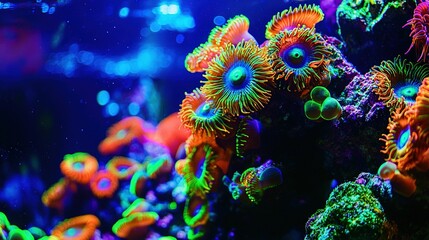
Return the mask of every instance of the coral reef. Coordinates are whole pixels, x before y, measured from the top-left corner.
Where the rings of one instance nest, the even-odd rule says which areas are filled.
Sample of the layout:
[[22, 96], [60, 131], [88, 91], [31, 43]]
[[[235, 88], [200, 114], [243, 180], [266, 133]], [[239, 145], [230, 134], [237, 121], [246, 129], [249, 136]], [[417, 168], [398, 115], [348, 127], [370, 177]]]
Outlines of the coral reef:
[[[320, 33], [318, 23], [325, 17], [318, 5], [301, 5], [278, 12], [266, 26], [265, 36], [268, 40], [259, 45], [249, 31], [250, 21], [245, 15], [238, 15], [211, 30], [206, 42], [187, 55], [184, 67], [191, 73], [202, 73], [202, 85], [185, 94], [178, 110], [155, 124], [136, 116], [124, 117], [110, 127], [94, 152], [77, 152], [65, 155], [59, 166], [63, 176], [39, 197], [53, 219], [42, 231], [21, 229], [10, 224], [6, 216], [0, 212], [0, 239], [272, 239], [289, 239], [282, 228], [286, 223], [305, 229], [305, 239], [421, 239], [428, 236], [429, 170], [429, 66], [425, 63], [428, 47], [423, 44], [424, 34], [421, 29], [427, 8], [426, 1], [418, 4], [413, 17], [405, 26], [411, 26], [411, 47], [421, 52], [417, 61], [405, 59], [400, 55], [381, 60], [370, 59], [378, 62], [364, 73], [353, 65], [347, 55], [360, 40], [369, 43], [370, 34], [386, 25], [385, 21], [409, 12], [414, 3], [402, 1], [360, 1], [344, 0], [338, 7], [337, 16], [341, 40]], [[369, 46], [361, 46], [360, 52]], [[324, 208], [320, 207], [327, 197]]]

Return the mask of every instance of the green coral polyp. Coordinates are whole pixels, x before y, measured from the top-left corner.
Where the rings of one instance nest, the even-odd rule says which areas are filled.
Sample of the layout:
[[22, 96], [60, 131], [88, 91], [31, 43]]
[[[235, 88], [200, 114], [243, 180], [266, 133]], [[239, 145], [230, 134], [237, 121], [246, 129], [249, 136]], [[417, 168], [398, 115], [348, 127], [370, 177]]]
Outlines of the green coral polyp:
[[[206, 198], [206, 194], [210, 191], [215, 180], [215, 174], [216, 168], [215, 162], [216, 156], [212, 148], [208, 145], [201, 145], [191, 150], [187, 156], [187, 159], [189, 159], [185, 165], [183, 170], [184, 174], [183, 176], [186, 182], [187, 188], [186, 192], [191, 196], [195, 195], [201, 198]], [[203, 158], [199, 159], [200, 154], [203, 153]]]
[[316, 120], [320, 118], [321, 112], [321, 105], [315, 101], [312, 100], [308, 100], [304, 105], [304, 112], [306, 117], [311, 120]]

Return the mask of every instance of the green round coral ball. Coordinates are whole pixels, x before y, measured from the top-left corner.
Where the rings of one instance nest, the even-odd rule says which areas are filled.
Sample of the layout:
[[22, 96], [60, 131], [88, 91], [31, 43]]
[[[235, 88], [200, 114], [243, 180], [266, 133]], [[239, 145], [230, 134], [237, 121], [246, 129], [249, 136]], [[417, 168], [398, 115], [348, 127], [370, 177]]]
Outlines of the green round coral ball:
[[330, 97], [327, 97], [323, 102], [321, 106], [321, 117], [325, 120], [332, 120], [338, 118], [341, 114], [342, 110], [341, 106], [338, 101], [334, 98]]
[[308, 100], [304, 105], [304, 111], [307, 118], [311, 120], [316, 120], [320, 118], [321, 112], [321, 105], [318, 103], [312, 100]]
[[311, 90], [310, 95], [311, 99], [320, 104], [322, 104], [325, 99], [331, 96], [329, 90], [322, 86], [316, 86]]

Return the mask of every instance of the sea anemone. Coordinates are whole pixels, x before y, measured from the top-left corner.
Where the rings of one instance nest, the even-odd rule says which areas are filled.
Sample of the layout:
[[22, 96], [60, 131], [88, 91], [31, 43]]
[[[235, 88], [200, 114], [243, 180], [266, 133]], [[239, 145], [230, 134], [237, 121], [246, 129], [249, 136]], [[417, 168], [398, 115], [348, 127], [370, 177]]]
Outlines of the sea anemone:
[[173, 161], [169, 155], [167, 154], [161, 154], [161, 155], [151, 158], [147, 160], [143, 163], [143, 168], [146, 171], [147, 175], [150, 179], [154, 179], [158, 177], [159, 175], [166, 174], [170, 173], [173, 167]]
[[98, 148], [101, 154], [110, 154], [114, 153], [118, 151], [123, 147], [129, 145], [134, 139], [138, 139], [142, 141], [146, 138], [151, 139], [154, 133], [154, 129], [152, 129], [139, 117], [134, 116], [132, 117], [127, 117], [116, 123], [108, 129], [107, 137], [99, 144]]
[[78, 183], [83, 184], [87, 184], [90, 180], [92, 176], [98, 169], [98, 162], [96, 158], [91, 155], [87, 153], [81, 152], [77, 152], [72, 154], [66, 154], [63, 160], [60, 165], [61, 171], [66, 178]]
[[134, 213], [126, 217], [119, 220], [112, 226], [112, 230], [115, 235], [121, 238], [133, 240], [134, 239], [144, 239], [148, 232], [150, 226], [154, 224], [159, 218], [159, 215], [155, 212], [137, 212], [139, 213]]
[[401, 104], [391, 115], [387, 128], [390, 132], [387, 134], [383, 134], [381, 140], [385, 142], [385, 147], [380, 151], [387, 155], [386, 161], [390, 161], [398, 165], [398, 169], [402, 170], [406, 170], [412, 168], [414, 164], [412, 164], [414, 158], [416, 148], [414, 146], [418, 138], [418, 133], [411, 127], [409, 113], [411, 106], [409, 105]]
[[412, 38], [412, 42], [409, 48], [406, 53], [406, 54], [411, 50], [414, 45], [416, 52], [420, 55], [417, 61], [423, 60], [425, 63], [429, 47], [429, 34], [427, 30], [429, 26], [428, 13], [429, 15], [429, 2], [425, 1], [421, 1], [416, 7], [414, 11], [413, 18], [409, 19], [404, 26], [411, 26], [411, 31], [410, 35]]
[[209, 63], [222, 52], [225, 47], [229, 44], [237, 45], [239, 42], [251, 40], [256, 42], [255, 38], [248, 32], [249, 26], [249, 22], [248, 18], [243, 15], [238, 15], [233, 18], [229, 19], [225, 25], [221, 27], [217, 26], [211, 30], [207, 42], [201, 44], [185, 57], [185, 68], [190, 72], [201, 72], [205, 71], [208, 67]]
[[268, 53], [273, 65], [273, 68], [276, 73], [275, 78], [281, 87], [284, 84], [282, 80], [285, 82], [289, 91], [301, 93], [301, 96], [305, 95], [314, 87], [322, 84], [324, 76], [329, 75], [328, 65], [329, 65], [329, 58], [331, 54], [331, 50], [325, 45], [325, 41], [320, 34], [316, 33], [314, 28], [300, 27], [302, 28], [295, 28], [291, 31], [279, 32], [270, 42], [268, 46]]
[[222, 53], [211, 62], [204, 76], [207, 80], [203, 82], [202, 92], [206, 95], [209, 100], [213, 100], [214, 108], [220, 108], [226, 113], [236, 116], [243, 114], [250, 114], [263, 108], [269, 101], [271, 97], [271, 87], [273, 83], [274, 73], [265, 52], [260, 49], [254, 41], [241, 42], [235, 46], [231, 44], [227, 45]]
[[279, 33], [283, 31], [290, 31], [298, 27], [304, 26], [308, 28], [313, 28], [316, 24], [324, 19], [324, 14], [320, 7], [316, 5], [304, 5], [305, 6], [299, 5], [298, 7], [294, 8], [291, 7], [273, 16], [272, 20], [267, 24], [266, 29], [265, 36], [267, 39], [271, 39], [275, 37]]
[[130, 179], [135, 172], [141, 167], [140, 163], [130, 158], [125, 157], [121, 156], [116, 156], [109, 160], [106, 165], [106, 169], [113, 174], [120, 180], [126, 180]]
[[208, 199], [199, 197], [200, 196], [191, 196], [191, 197], [187, 199], [183, 213], [184, 220], [187, 225], [193, 228], [206, 224], [209, 218], [209, 206]]
[[187, 159], [190, 161], [186, 161], [183, 170], [183, 178], [185, 179], [187, 187], [187, 194], [191, 196], [197, 195], [201, 198], [205, 198], [207, 193], [211, 190], [213, 183], [218, 179], [220, 174], [218, 169], [215, 163], [216, 157], [215, 153], [212, 148], [208, 145], [202, 145], [193, 148], [190, 153], [187, 154]]
[[186, 97], [183, 99], [179, 113], [179, 115], [183, 125], [187, 128], [192, 131], [192, 134], [212, 136], [224, 136], [230, 134], [232, 129], [231, 124], [233, 118], [227, 114], [223, 114], [221, 110], [215, 108], [212, 100], [208, 101], [204, 94], [203, 94], [199, 88], [197, 88], [191, 93], [185, 93]]
[[242, 41], [247, 41], [252, 40], [256, 42], [255, 38], [248, 32], [249, 26], [249, 20], [246, 16], [242, 15], [238, 15], [233, 18], [229, 19], [225, 25], [221, 29], [221, 33], [219, 36], [213, 35], [211, 39], [216, 39], [218, 45], [225, 46], [229, 43], [236, 45]]
[[410, 62], [405, 59], [403, 60], [398, 56], [392, 60], [382, 61], [379, 66], [374, 66], [371, 71], [371, 75], [372, 75], [376, 85], [374, 91], [378, 96], [379, 100], [383, 101], [384, 104], [392, 110], [395, 109], [399, 102], [404, 101], [411, 104], [415, 102], [419, 87], [424, 78], [429, 76], [429, 65], [421, 63], [414, 63]]
[[86, 240], [90, 239], [94, 235], [95, 231], [100, 224], [100, 220], [96, 216], [92, 215], [84, 215], [64, 220], [60, 223], [52, 230], [51, 235], [55, 236], [63, 240]]
[[92, 192], [96, 197], [101, 198], [111, 198], [116, 191], [118, 187], [119, 183], [118, 184], [118, 179], [114, 174], [109, 171], [105, 170], [100, 170], [102, 171], [99, 171], [91, 178], [90, 183], [90, 188]]
[[242, 15], [238, 15], [233, 18], [229, 19], [227, 23], [221, 27], [217, 26], [211, 30], [208, 38], [207, 42], [203, 43], [186, 56], [185, 63], [186, 69], [190, 72], [204, 72], [208, 67], [209, 63], [223, 51], [225, 47], [229, 44], [237, 45], [240, 41], [247, 41], [251, 40], [256, 42], [255, 38], [248, 32], [249, 28], [249, 20], [246, 16]]
[[122, 215], [124, 218], [129, 216], [132, 214], [140, 212], [146, 212], [149, 210], [150, 206], [150, 204], [143, 198], [136, 198], [138, 199], [134, 200], [132, 204], [127, 207], [128, 208], [123, 211]]

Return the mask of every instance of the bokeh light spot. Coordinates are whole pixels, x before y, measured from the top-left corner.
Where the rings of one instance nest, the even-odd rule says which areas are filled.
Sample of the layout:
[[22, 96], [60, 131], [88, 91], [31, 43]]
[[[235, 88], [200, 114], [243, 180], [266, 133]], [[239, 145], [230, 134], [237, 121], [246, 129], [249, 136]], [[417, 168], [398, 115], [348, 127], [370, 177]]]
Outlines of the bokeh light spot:
[[137, 115], [139, 113], [140, 109], [139, 103], [138, 105], [136, 102], [131, 102], [128, 106], [128, 111], [130, 115]]
[[119, 17], [124, 18], [128, 16], [129, 14], [130, 9], [128, 7], [124, 7], [120, 9], [119, 13]]
[[97, 101], [99, 105], [103, 106], [107, 104], [110, 100], [110, 96], [109, 92], [105, 91], [107, 90], [103, 90], [99, 92], [98, 91], [97, 97]]
[[213, 20], [214, 24], [219, 25], [217, 26], [225, 24], [226, 20], [225, 17], [221, 16], [215, 16]]
[[116, 116], [119, 112], [119, 105], [117, 103], [113, 102], [107, 105], [107, 113], [111, 116]]

